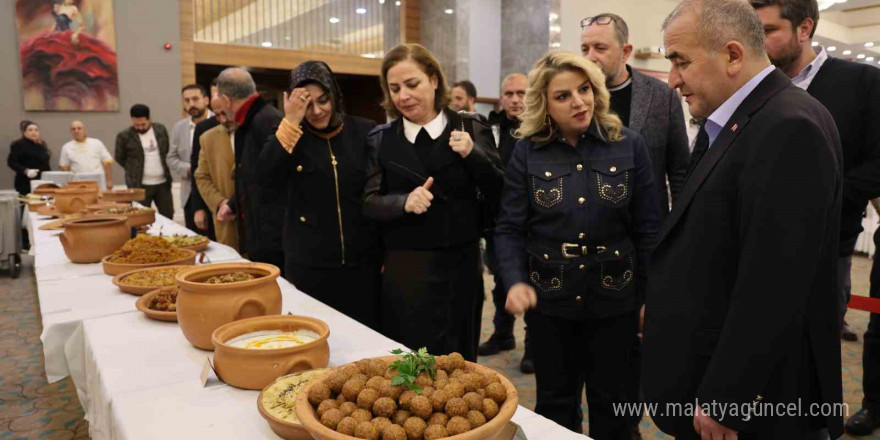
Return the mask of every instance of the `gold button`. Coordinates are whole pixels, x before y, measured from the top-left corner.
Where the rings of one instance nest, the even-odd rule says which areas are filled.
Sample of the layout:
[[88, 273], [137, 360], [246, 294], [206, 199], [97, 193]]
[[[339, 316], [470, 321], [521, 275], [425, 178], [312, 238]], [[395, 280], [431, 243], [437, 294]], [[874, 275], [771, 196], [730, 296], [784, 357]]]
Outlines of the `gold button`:
[[618, 250], [614, 250], [616, 251], [614, 252], [616, 257], [619, 257], [620, 256], [620, 252]]
[[299, 220], [303, 223], [305, 223], [306, 222], [306, 218], [304, 217], [300, 217]]
[[612, 172], [616, 172], [617, 170], [618, 169], [614, 166], [610, 167], [609, 171]]
[[581, 264], [579, 267], [580, 270], [584, 270], [585, 269], [585, 265]]
[[550, 176], [551, 178], [552, 174], [550, 171], [546, 171], [545, 174], [545, 176], [549, 178]]
[[545, 260], [549, 260], [549, 256], [548, 254], [544, 254], [543, 256]]
[[577, 163], [576, 168], [578, 171], [582, 171], [583, 167], [583, 165], [582, 164], [578, 164]]
[[581, 197], [578, 199], [578, 203], [580, 204], [584, 204], [586, 200], [584, 199], [586, 198]]
[[584, 239], [586, 235], [584, 234], [586, 233], [579, 233], [578, 236], [579, 239]]
[[577, 302], [581, 302], [582, 301], [582, 297], [580, 296], [576, 296], [576, 298], [575, 298]]
[[303, 167], [300, 165], [296, 167], [296, 171], [298, 172], [302, 172], [303, 171]]

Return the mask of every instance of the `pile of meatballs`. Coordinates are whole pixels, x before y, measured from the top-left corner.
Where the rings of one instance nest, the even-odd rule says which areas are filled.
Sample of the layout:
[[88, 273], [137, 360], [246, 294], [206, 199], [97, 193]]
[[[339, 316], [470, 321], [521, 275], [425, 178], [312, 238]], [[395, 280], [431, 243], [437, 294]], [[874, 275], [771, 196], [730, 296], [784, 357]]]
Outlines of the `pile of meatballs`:
[[313, 384], [308, 391], [308, 400], [315, 409], [318, 417], [323, 425], [345, 435], [367, 440], [433, 440], [457, 435], [478, 428], [496, 416], [507, 397], [507, 391], [496, 374], [485, 374], [468, 370], [462, 356], [456, 352], [446, 356], [436, 356], [434, 379], [423, 371], [414, 382], [421, 390], [421, 394], [401, 386], [391, 386], [391, 379], [397, 374], [386, 361], [379, 359], [366, 359], [337, 368], [321, 382]]

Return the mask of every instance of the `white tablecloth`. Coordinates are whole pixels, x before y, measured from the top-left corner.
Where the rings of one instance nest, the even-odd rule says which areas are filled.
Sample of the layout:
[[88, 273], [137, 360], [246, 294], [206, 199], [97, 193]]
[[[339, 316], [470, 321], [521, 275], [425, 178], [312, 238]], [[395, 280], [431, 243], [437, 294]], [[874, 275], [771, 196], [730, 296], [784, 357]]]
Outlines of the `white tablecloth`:
[[[102, 272], [100, 264], [79, 265], [67, 261], [55, 231], [38, 231], [38, 227], [45, 222], [32, 213], [29, 218], [34, 237], [35, 260], [47, 375], [51, 382], [72, 375], [94, 439], [216, 438], [225, 439], [250, 438], [277, 439], [256, 409], [257, 392], [242, 390], [223, 384], [202, 387], [199, 378], [206, 358], [212, 357], [212, 353], [195, 348], [184, 337], [177, 324], [150, 320], [134, 308], [136, 297], [120, 292]], [[283, 312], [315, 317], [326, 321], [330, 328], [330, 366], [340, 365], [363, 358], [385, 355], [390, 350], [402, 346], [301, 292], [279, 277]], [[531, 440], [562, 440], [587, 438], [570, 432], [521, 406], [514, 417]], [[206, 253], [211, 262], [244, 260], [233, 249], [212, 242]], [[185, 228], [158, 215], [156, 223], [148, 232], [153, 235], [192, 234]]]

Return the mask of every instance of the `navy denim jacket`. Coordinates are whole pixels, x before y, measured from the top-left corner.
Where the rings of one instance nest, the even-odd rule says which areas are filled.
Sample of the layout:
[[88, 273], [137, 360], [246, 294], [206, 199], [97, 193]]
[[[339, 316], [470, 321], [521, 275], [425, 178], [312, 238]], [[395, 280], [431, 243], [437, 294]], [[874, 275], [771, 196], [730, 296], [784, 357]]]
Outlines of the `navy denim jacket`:
[[603, 140], [594, 124], [579, 139], [576, 148], [557, 138], [539, 144], [526, 139], [518, 141], [506, 170], [500, 217], [495, 230], [495, 246], [503, 288], [507, 289], [519, 282], [527, 282], [535, 288], [538, 298], [537, 312], [568, 319], [601, 318], [615, 316], [634, 310], [643, 302], [648, 260], [660, 227], [659, 203], [647, 143], [637, 132], [624, 128], [622, 141], [614, 142]]

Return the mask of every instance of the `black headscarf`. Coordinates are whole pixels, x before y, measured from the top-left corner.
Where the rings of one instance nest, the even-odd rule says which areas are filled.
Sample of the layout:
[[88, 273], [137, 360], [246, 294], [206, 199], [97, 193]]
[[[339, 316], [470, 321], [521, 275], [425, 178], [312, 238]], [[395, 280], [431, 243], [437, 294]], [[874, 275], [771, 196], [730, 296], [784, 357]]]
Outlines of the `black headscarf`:
[[[344, 116], [344, 103], [342, 93], [333, 73], [327, 64], [322, 61], [306, 61], [295, 68], [291, 73], [291, 90], [313, 83], [320, 85], [333, 102], [333, 114], [327, 128], [319, 131], [329, 132], [334, 130], [342, 123]], [[308, 123], [306, 119], [304, 122]]]

